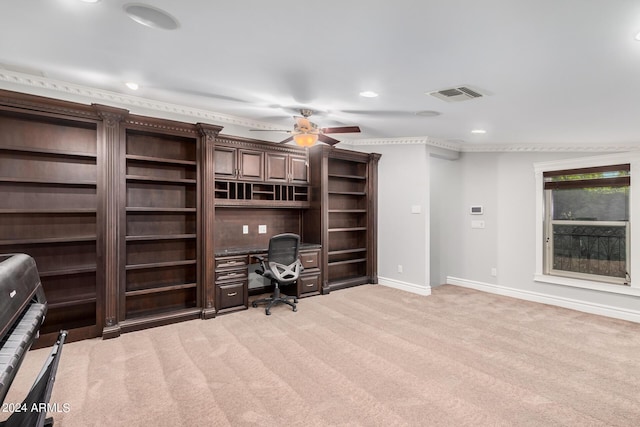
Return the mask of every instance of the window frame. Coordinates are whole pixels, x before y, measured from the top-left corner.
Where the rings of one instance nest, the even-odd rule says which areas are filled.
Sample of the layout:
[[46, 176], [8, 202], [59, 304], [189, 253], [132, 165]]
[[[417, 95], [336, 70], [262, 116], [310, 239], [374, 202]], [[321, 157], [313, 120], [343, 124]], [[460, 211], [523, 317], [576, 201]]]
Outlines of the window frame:
[[534, 282], [537, 282], [576, 287], [620, 294], [640, 296], [640, 279], [633, 280], [634, 272], [640, 274], [640, 257], [632, 255], [636, 252], [640, 252], [640, 227], [628, 226], [627, 243], [627, 256], [628, 262], [627, 269], [631, 279], [625, 281], [628, 285], [621, 285], [619, 281], [604, 280], [593, 275], [567, 274], [550, 274], [550, 270], [545, 270], [549, 260], [544, 257], [551, 256], [552, 251], [546, 251], [546, 228], [551, 226], [546, 219], [547, 198], [550, 192], [544, 190], [544, 173], [567, 170], [604, 167], [622, 164], [630, 164], [629, 217], [629, 224], [633, 223], [640, 224], [640, 206], [636, 207], [633, 202], [640, 203], [640, 158], [640, 153], [635, 152], [577, 158], [534, 163], [536, 198], [536, 253]]

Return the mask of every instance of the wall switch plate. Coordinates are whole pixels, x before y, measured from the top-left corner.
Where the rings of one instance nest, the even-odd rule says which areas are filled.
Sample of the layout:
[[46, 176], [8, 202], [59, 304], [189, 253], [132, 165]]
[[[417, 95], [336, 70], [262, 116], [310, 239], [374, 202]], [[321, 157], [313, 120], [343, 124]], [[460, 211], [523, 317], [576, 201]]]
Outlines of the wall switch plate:
[[244, 234], [248, 234], [249, 232], [249, 226], [247, 225], [243, 225], [242, 228], [242, 233]]
[[267, 225], [259, 225], [258, 228], [258, 233], [261, 234], [266, 234], [267, 232]]
[[421, 206], [419, 205], [412, 205], [411, 208], [411, 213], [414, 214], [420, 214], [421, 212]]

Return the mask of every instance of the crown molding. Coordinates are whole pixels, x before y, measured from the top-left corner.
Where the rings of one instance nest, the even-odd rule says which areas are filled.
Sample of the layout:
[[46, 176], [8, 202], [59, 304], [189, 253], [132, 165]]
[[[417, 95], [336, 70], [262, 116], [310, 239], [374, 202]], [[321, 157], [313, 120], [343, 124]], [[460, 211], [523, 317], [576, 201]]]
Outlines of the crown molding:
[[618, 143], [604, 144], [555, 144], [551, 143], [547, 144], [477, 144], [467, 144], [461, 145], [460, 152], [599, 152], [624, 152], [640, 150], [640, 142], [636, 143], [628, 143], [622, 144]]
[[457, 142], [441, 140], [426, 136], [422, 136], [418, 137], [385, 138], [355, 139], [345, 139], [341, 140], [341, 144], [356, 146], [379, 145], [408, 145], [413, 144], [430, 146], [444, 149], [458, 152], [461, 151], [461, 144]]
[[[41, 96], [51, 96], [69, 101], [80, 102], [84, 101], [90, 104], [99, 103], [128, 109], [133, 113], [143, 114], [148, 111], [154, 111], [160, 114], [192, 118], [199, 122], [230, 125], [265, 130], [280, 130], [282, 126], [275, 126], [269, 123], [261, 122], [201, 109], [103, 90], [29, 74], [0, 69], [0, 89], [19, 91]], [[460, 141], [446, 140], [425, 136], [418, 137], [351, 139], [342, 139], [341, 144], [354, 146], [419, 144], [457, 152], [623, 152], [640, 150], [640, 143], [582, 144], [535, 144], [487, 144], [465, 143]]]
[[[150, 110], [170, 114], [194, 118], [199, 121], [212, 122], [216, 124], [226, 124], [266, 130], [277, 130], [281, 128], [268, 123], [256, 121], [206, 110], [114, 92], [89, 87], [39, 76], [20, 73], [3, 69], [0, 69], [0, 84], [5, 83], [3, 88], [7, 90], [16, 90], [15, 86], [26, 88], [30, 94], [42, 96], [51, 96], [51, 92], [55, 93], [57, 97], [70, 101], [86, 100], [89, 104], [98, 103], [126, 108], [137, 114], [141, 110]], [[7, 84], [14, 87], [6, 87]]]

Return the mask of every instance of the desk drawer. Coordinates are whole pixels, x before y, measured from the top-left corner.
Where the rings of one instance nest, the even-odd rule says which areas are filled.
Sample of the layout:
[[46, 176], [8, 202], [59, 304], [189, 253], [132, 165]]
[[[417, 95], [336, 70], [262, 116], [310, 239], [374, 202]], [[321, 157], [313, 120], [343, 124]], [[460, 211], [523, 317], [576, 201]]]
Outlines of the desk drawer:
[[312, 251], [308, 252], [300, 252], [299, 256], [302, 264], [305, 269], [318, 268], [319, 266], [319, 251]]
[[218, 311], [224, 311], [225, 309], [236, 308], [248, 308], [247, 299], [248, 301], [246, 290], [246, 282], [235, 282], [233, 283], [220, 285], [216, 285], [216, 303]]
[[303, 275], [299, 277], [298, 284], [298, 296], [305, 296], [308, 294], [318, 294], [320, 290], [320, 274], [314, 274], [312, 275]]
[[227, 269], [234, 268], [246, 267], [248, 263], [247, 256], [233, 256], [231, 257], [216, 257], [215, 262], [215, 270]]
[[215, 282], [221, 281], [232, 280], [246, 280], [248, 276], [247, 268], [241, 268], [243, 269], [224, 270], [215, 272]]

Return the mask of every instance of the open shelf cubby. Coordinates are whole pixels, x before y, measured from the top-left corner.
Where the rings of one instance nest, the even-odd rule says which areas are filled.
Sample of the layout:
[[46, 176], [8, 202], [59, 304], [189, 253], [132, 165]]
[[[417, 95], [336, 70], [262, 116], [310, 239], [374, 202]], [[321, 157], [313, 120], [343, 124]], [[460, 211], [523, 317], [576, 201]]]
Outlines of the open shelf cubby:
[[125, 157], [126, 172], [124, 178], [126, 204], [124, 208], [126, 223], [122, 244], [124, 248], [124, 267], [121, 273], [124, 285], [121, 295], [124, 314], [119, 321], [153, 319], [162, 314], [196, 307], [198, 275], [198, 238], [197, 234], [198, 200], [197, 139], [193, 137], [126, 129]]
[[102, 275], [97, 248], [100, 244], [98, 206], [100, 157], [98, 153], [97, 120], [79, 119], [44, 113], [36, 109], [27, 111], [0, 107], [0, 218], [0, 253], [25, 253], [34, 258], [49, 306], [45, 322], [40, 330], [43, 336], [56, 334], [61, 329], [69, 330], [72, 336], [94, 337], [101, 333], [97, 296]]

